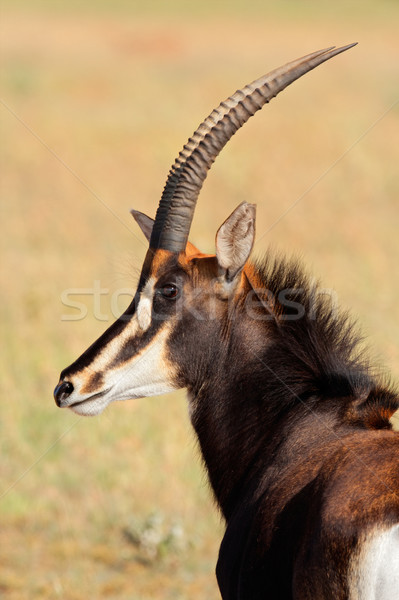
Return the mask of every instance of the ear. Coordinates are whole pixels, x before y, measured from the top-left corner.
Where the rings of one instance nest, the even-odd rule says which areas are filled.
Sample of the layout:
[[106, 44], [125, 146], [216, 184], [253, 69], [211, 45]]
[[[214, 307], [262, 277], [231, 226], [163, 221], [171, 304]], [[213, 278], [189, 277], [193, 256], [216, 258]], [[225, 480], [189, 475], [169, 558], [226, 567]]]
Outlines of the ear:
[[139, 226], [141, 230], [144, 234], [148, 242], [150, 241], [154, 220], [149, 217], [143, 213], [139, 211], [132, 209], [130, 212]]
[[220, 227], [216, 235], [216, 255], [219, 266], [223, 271], [227, 282], [232, 282], [235, 277], [241, 272], [251, 252], [254, 243], [255, 231], [256, 205], [242, 202]]

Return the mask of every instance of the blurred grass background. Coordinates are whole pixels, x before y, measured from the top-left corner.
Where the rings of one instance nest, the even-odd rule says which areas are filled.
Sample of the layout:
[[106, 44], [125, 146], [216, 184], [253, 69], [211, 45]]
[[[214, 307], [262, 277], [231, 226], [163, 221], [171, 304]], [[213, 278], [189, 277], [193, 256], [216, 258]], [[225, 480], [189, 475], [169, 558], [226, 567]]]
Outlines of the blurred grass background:
[[[85, 598], [211, 600], [219, 597], [213, 572], [223, 528], [212, 502], [188, 420], [184, 393], [111, 406], [100, 418], [84, 419], [56, 409], [51, 395], [61, 369], [77, 357], [113, 320], [112, 295], [124, 288], [133, 289], [146, 247], [127, 211], [132, 207], [154, 215], [169, 166], [191, 132], [218, 102], [239, 87], [282, 63], [322, 47], [359, 41], [359, 46], [306, 76], [250, 121], [221, 154], [205, 185], [190, 237], [203, 250], [212, 252], [215, 229], [243, 199], [258, 203], [257, 254], [263, 253], [268, 246], [299, 255], [325, 285], [335, 290], [342, 305], [350, 307], [370, 341], [377, 361], [399, 378], [398, 190], [399, 123], [398, 94], [399, 47], [398, 38], [399, 6], [396, 0], [275, 2], [238, 0], [191, 3], [180, 0], [139, 2], [3, 0], [1, 10], [1, 237], [2, 343], [1, 348], [0, 597], [9, 599]], [[107, 290], [96, 310], [89, 294], [75, 297], [87, 305], [87, 317], [79, 321], [64, 320], [67, 311], [60, 298], [64, 289], [92, 287], [95, 280]], [[122, 311], [129, 299], [122, 297], [117, 308]], [[298, 204], [281, 218], [300, 197]]]

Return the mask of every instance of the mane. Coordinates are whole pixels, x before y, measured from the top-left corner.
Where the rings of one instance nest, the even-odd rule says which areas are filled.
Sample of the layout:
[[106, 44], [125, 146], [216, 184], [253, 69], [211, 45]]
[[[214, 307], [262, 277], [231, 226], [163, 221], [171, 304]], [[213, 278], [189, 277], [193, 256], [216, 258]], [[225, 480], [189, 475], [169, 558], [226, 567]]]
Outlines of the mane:
[[260, 291], [256, 290], [265, 310], [269, 315], [268, 328], [272, 341], [267, 358], [269, 373], [268, 395], [279, 396], [279, 405], [283, 395], [289, 403], [313, 399], [320, 404], [323, 400], [339, 402], [341, 407], [346, 405], [349, 420], [373, 427], [390, 427], [389, 418], [399, 407], [399, 396], [388, 381], [384, 382], [380, 374], [371, 369], [366, 349], [358, 327], [348, 313], [338, 307], [313, 278], [306, 274], [298, 260], [269, 256], [254, 263], [256, 278], [260, 284]]

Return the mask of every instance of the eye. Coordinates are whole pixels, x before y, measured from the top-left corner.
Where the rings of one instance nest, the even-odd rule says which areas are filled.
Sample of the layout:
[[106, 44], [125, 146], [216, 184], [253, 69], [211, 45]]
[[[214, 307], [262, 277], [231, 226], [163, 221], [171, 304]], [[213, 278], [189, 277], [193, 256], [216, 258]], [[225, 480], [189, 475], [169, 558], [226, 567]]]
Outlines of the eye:
[[159, 290], [159, 292], [164, 298], [169, 299], [176, 299], [179, 295], [179, 289], [176, 285], [172, 283], [170, 283], [163, 285]]

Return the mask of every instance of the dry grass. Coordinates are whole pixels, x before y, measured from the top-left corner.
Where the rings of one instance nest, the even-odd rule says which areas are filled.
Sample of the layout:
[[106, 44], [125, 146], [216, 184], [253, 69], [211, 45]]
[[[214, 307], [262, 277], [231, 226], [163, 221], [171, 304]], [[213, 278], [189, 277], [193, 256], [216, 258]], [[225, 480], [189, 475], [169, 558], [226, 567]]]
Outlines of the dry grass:
[[[66, 311], [60, 300], [63, 289], [91, 287], [95, 279], [111, 291], [101, 299], [101, 310], [109, 322], [112, 292], [133, 285], [146, 248], [127, 212], [131, 205], [153, 215], [168, 168], [181, 144], [210, 109], [232, 90], [285, 61], [327, 45], [360, 41], [360, 46], [298, 82], [241, 130], [218, 160], [204, 188], [192, 232], [192, 240], [205, 250], [212, 250], [214, 231], [240, 200], [247, 199], [258, 203], [258, 254], [270, 245], [300, 255], [325, 284], [334, 288], [343, 305], [350, 306], [371, 339], [378, 360], [399, 376], [398, 183], [397, 179], [399, 124], [397, 98], [398, 63], [397, 2], [365, 1], [357, 11], [351, 3], [306, 2], [302, 13], [295, 3], [243, 2], [217, 3], [202, 2], [200, 7], [176, 1], [165, 3], [96, 3], [2, 2], [2, 224], [2, 303], [1, 430], [0, 503], [2, 522], [0, 537], [0, 596], [12, 599], [30, 598], [205, 599], [218, 598], [213, 571], [222, 530], [201, 470], [186, 412], [184, 394], [112, 406], [101, 418], [85, 420], [56, 409], [50, 396], [60, 369], [71, 362], [108, 324], [94, 318], [92, 296], [79, 296], [88, 306], [88, 317], [78, 322], [61, 320]], [[166, 532], [177, 522], [183, 527], [185, 548], [165, 547], [161, 556], [152, 561], [124, 535], [135, 522], [144, 523], [153, 511], [164, 516]]]

